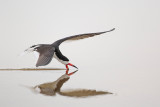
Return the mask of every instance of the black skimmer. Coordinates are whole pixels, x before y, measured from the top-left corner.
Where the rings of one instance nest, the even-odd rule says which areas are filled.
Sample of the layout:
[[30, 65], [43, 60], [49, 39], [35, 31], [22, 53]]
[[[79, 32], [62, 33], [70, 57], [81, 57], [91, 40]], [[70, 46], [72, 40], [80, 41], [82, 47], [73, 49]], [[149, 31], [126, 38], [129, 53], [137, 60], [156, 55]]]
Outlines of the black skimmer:
[[34, 45], [24, 51], [30, 51], [37, 52], [39, 53], [38, 60], [36, 64], [36, 67], [48, 65], [51, 61], [53, 57], [57, 59], [60, 62], [66, 66], [66, 69], [70, 69], [69, 68], [68, 66], [72, 66], [78, 69], [76, 66], [70, 63], [69, 64], [69, 59], [65, 56], [63, 55], [59, 49], [59, 45], [63, 42], [66, 41], [70, 41], [82, 39], [86, 38], [91, 37], [102, 34], [104, 33], [113, 31], [115, 28], [112, 29], [107, 31], [94, 33], [89, 33], [76, 35], [68, 37], [63, 38], [54, 42], [55, 43], [49, 44], [42, 44]]

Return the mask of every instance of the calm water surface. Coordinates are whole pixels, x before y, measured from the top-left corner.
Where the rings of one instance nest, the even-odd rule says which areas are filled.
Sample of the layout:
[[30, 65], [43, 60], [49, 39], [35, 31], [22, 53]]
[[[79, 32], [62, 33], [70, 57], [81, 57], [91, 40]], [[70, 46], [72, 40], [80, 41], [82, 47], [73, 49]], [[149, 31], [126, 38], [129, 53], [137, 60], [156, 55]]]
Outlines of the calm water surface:
[[85, 97], [73, 97], [65, 96], [55, 93], [54, 97], [46, 95], [33, 91], [33, 87], [45, 83], [54, 82], [60, 77], [65, 74], [65, 70], [41, 71], [0, 71], [0, 89], [1, 87], [0, 96], [0, 107], [27, 107], [31, 106], [43, 107], [45, 106], [50, 107], [56, 106], [59, 107], [74, 106], [79, 107], [86, 106], [99, 107], [97, 106], [106, 107], [106, 106], [113, 107], [159, 107], [160, 105], [159, 101], [160, 97], [160, 84], [158, 75], [156, 75], [157, 71], [153, 71], [151, 76], [149, 71], [138, 71], [132, 70], [128, 71], [123, 70], [117, 71], [101, 69], [97, 68], [98, 69], [86, 69], [81, 69], [69, 78], [69, 80], [62, 86], [61, 90], [75, 90], [79, 89], [79, 90], [83, 89], [110, 92], [114, 94], [109, 94], [93, 96]]

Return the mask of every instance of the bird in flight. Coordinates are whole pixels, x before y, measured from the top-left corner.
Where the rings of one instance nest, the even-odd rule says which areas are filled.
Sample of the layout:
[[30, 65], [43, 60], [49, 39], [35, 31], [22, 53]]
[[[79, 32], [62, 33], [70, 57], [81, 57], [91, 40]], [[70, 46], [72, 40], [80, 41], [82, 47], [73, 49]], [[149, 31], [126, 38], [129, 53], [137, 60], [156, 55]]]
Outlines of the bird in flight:
[[70, 66], [74, 67], [78, 69], [76, 66], [70, 63], [68, 58], [62, 54], [60, 50], [59, 49], [59, 45], [65, 41], [71, 41], [83, 39], [90, 37], [91, 37], [105, 33], [110, 32], [116, 29], [114, 28], [112, 29], [107, 31], [94, 33], [89, 33], [76, 35], [63, 38], [58, 40], [51, 44], [42, 44], [34, 45], [25, 50], [25, 52], [37, 52], [39, 53], [38, 60], [36, 64], [36, 67], [48, 65], [51, 61], [53, 57], [54, 58], [58, 60], [60, 62], [66, 66], [66, 69], [69, 69], [68, 65], [69, 66]]

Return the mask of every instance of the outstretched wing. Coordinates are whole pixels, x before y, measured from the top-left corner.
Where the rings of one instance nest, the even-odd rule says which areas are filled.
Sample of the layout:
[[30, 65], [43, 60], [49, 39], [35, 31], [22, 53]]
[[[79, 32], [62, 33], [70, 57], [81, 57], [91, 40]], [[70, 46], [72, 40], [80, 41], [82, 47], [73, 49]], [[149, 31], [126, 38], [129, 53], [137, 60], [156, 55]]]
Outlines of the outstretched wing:
[[36, 64], [36, 67], [41, 66], [42, 66], [46, 65], [50, 63], [53, 57], [55, 50], [55, 48], [53, 47], [50, 46], [52, 45], [42, 45], [38, 47], [36, 47], [35, 51], [39, 52], [39, 56], [38, 60]]
[[54, 44], [60, 45], [62, 42], [67, 41], [71, 41], [83, 39], [91, 37], [105, 33], [110, 32], [116, 29], [115, 28], [111, 29], [112, 30], [102, 32], [92, 33], [81, 34], [68, 37], [58, 40], [52, 44], [56, 43]]

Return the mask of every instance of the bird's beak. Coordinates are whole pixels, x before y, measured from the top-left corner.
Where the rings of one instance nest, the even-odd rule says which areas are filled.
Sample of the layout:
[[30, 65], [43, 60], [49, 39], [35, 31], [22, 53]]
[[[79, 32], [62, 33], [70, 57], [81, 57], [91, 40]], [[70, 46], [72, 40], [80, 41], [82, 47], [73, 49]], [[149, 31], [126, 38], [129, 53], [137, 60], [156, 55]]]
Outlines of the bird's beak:
[[79, 68], [74, 65], [70, 63], [66, 64], [69, 65], [78, 69]]
[[77, 72], [78, 70], [75, 71], [68, 74], [66, 75], [70, 76]]

